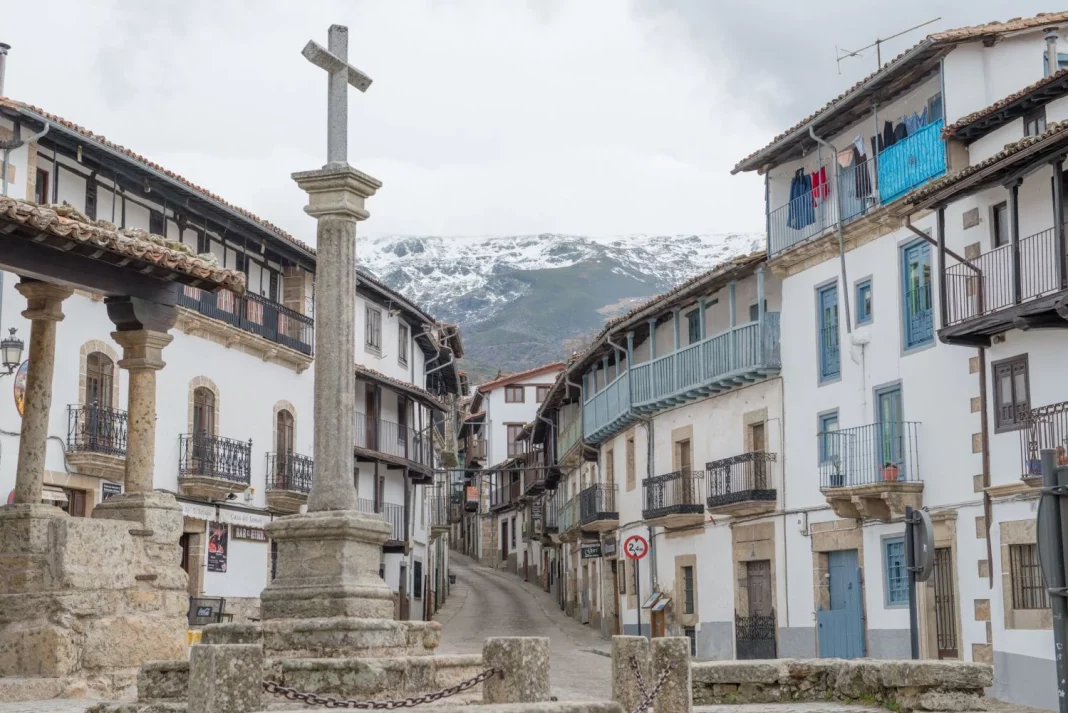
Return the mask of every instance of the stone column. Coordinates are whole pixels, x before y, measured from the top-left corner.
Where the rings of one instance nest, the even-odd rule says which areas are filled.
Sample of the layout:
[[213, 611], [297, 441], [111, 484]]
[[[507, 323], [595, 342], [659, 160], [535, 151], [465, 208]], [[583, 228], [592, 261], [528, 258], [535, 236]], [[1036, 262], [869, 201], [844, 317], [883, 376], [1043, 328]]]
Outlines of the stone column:
[[486, 639], [483, 649], [483, 663], [486, 668], [496, 668], [502, 671], [503, 675], [488, 679], [483, 685], [483, 703], [528, 703], [548, 701], [550, 696], [550, 682], [549, 639], [545, 637], [523, 637], [495, 638]]
[[365, 199], [375, 194], [381, 183], [346, 164], [330, 164], [321, 170], [297, 173], [292, 177], [311, 199], [304, 211], [318, 219], [315, 327], [315, 421], [314, 448], [315, 472], [308, 502], [308, 512], [357, 509], [357, 498], [352, 478], [355, 418], [355, 354], [356, 224], [370, 216], [364, 208]]
[[56, 323], [63, 320], [62, 302], [73, 293], [72, 289], [45, 282], [22, 280], [15, 288], [27, 299], [28, 307], [21, 315], [31, 321], [28, 369], [17, 464], [14, 504], [38, 504], [42, 500], [49, 416], [52, 399], [52, 383], [55, 363]]
[[655, 713], [689, 713], [693, 710], [690, 641], [688, 637], [666, 637], [654, 639], [652, 643], [652, 674], [653, 680], [648, 683], [649, 691], [655, 686], [663, 672], [673, 666], [658, 694], [654, 699], [653, 704]]
[[127, 446], [125, 462], [125, 490], [129, 493], [147, 493], [153, 490], [154, 472], [156, 401], [156, 372], [165, 366], [162, 357], [162, 349], [174, 339], [171, 335], [146, 329], [131, 331], [118, 331], [111, 334], [112, 338], [123, 347], [123, 356], [117, 365], [129, 371]]
[[628, 712], [636, 709], [644, 701], [631, 658], [636, 659], [638, 667], [648, 687], [654, 685], [650, 682], [650, 649], [648, 640], [642, 636], [613, 636], [612, 641], [612, 699], [620, 704]]

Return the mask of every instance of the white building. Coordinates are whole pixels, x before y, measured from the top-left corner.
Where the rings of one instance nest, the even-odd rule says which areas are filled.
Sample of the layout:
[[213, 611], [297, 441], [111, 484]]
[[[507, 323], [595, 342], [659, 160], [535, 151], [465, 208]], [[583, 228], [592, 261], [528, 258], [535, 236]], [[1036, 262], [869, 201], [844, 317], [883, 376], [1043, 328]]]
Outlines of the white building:
[[[224, 598], [224, 611], [240, 618], [258, 616], [258, 596], [272, 575], [271, 547], [262, 528], [275, 517], [297, 511], [306, 499], [313, 473], [314, 249], [284, 231], [125, 148], [58, 117], [7, 98], [0, 98], [0, 140], [22, 139], [5, 157], [4, 196], [61, 205], [126, 229], [144, 231], [216, 256], [220, 265], [246, 272], [248, 294], [208, 293], [186, 287], [179, 297], [179, 321], [163, 354], [168, 365], [158, 383], [155, 487], [176, 493], [187, 513], [182, 555], [191, 597]], [[443, 450], [435, 435], [461, 384], [454, 358], [461, 353], [457, 334], [372, 277], [359, 275], [356, 333], [360, 334], [354, 375], [359, 391], [354, 470], [362, 508], [383, 514], [395, 527], [383, 561], [383, 572], [399, 598], [399, 615], [421, 618], [425, 590], [441, 591], [439, 566], [447, 538], [432, 545], [423, 498]], [[97, 502], [123, 488], [125, 451], [127, 373], [117, 366], [120, 350], [110, 335], [113, 328], [100, 297], [78, 292], [63, 304], [65, 318], [58, 330], [45, 496], [73, 516], [88, 516]], [[6, 499], [14, 484], [24, 372], [20, 367], [3, 381], [15, 396], [0, 400], [0, 492]], [[26, 300], [15, 291], [18, 274], [0, 272], [0, 329], [29, 341], [29, 322], [20, 315]]]
[[[782, 371], [785, 405], [785, 483], [781, 569], [777, 574], [779, 655], [904, 658], [910, 655], [907, 578], [903, 565], [902, 516], [906, 504], [927, 509], [935, 523], [935, 576], [919, 589], [921, 656], [994, 663], [996, 696], [1052, 710], [1056, 703], [1050, 614], [1035, 557], [1035, 500], [1032, 434], [1054, 437], [1036, 445], [1054, 447], [1062, 436], [1059, 353], [1067, 343], [1062, 330], [1030, 331], [1066, 325], [1055, 306], [1064, 293], [1063, 189], [1051, 166], [1066, 144], [1054, 123], [1067, 115], [1060, 69], [1068, 58], [1057, 51], [1055, 28], [1068, 14], [1057, 13], [933, 34], [743, 161], [734, 169], [764, 174], [767, 187], [769, 268], [782, 279]], [[1047, 57], [1055, 58], [1054, 78], [1028, 89], [1048, 72]], [[1033, 433], [1019, 431], [1037, 421]]]

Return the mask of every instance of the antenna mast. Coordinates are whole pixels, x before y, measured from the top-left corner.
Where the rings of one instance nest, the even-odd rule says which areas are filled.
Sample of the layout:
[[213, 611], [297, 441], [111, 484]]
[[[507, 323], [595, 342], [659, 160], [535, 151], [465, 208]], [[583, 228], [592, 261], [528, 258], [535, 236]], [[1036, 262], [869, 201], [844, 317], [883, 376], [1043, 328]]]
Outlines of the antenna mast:
[[943, 19], [938, 17], [884, 38], [878, 38], [872, 43], [855, 51], [851, 51], [844, 48], [836, 47], [836, 61], [838, 68], [839, 74], [841, 74], [841, 60], [849, 58], [862, 56], [861, 53], [874, 47], [877, 55], [877, 69], [881, 69], [883, 65], [881, 58], [881, 44], [928, 25]]

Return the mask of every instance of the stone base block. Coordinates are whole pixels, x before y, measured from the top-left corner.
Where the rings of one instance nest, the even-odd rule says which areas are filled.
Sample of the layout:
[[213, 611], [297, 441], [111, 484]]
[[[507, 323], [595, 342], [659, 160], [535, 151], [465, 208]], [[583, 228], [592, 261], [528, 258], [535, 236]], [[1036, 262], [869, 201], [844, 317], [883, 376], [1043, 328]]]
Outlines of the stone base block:
[[427, 655], [439, 645], [441, 636], [441, 624], [437, 622], [402, 622], [389, 619], [361, 619], [334, 617], [331, 618], [276, 620], [262, 622], [263, 644], [269, 658], [331, 658], [419, 655]]
[[137, 674], [136, 669], [130, 669], [91, 676], [51, 677], [0, 677], [0, 702], [40, 701], [54, 699], [103, 699], [130, 698], [134, 693]]
[[262, 647], [257, 645], [197, 645], [190, 650], [188, 713], [249, 713], [262, 706], [264, 662]]
[[154, 542], [177, 546], [183, 532], [184, 516], [180, 505], [172, 494], [159, 492], [147, 493], [123, 493], [112, 496], [94, 507], [92, 514], [93, 519], [119, 520], [137, 524], [139, 527], [133, 528], [141, 531], [141, 535]]
[[225, 623], [221, 624], [211, 624], [203, 627], [201, 643], [205, 645], [224, 644], [262, 644], [262, 629], [260, 624], [244, 624]]
[[189, 660], [179, 661], [154, 661], [143, 664], [139, 672], [137, 681], [138, 689], [138, 698], [139, 702], [164, 701], [185, 701], [188, 694], [189, 666]]

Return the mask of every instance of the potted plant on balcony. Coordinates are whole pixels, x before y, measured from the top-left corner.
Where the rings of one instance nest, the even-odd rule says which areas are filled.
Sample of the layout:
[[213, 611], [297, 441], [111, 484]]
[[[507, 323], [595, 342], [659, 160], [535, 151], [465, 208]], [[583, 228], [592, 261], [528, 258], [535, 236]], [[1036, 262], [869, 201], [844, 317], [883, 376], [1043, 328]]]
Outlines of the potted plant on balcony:
[[899, 466], [893, 462], [887, 461], [882, 469], [883, 481], [886, 482], [897, 482], [899, 478]]

